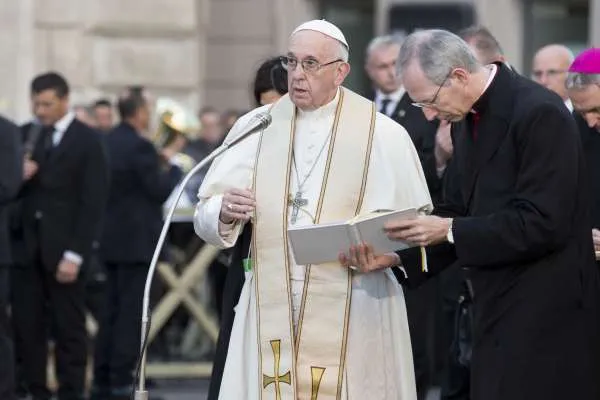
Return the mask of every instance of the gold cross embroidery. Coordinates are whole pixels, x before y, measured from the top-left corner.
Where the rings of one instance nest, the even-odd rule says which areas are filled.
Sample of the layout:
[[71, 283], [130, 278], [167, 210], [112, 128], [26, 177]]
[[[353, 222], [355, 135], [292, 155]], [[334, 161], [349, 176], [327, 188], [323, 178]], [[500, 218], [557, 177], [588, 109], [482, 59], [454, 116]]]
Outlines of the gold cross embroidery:
[[322, 378], [325, 371], [325, 368], [317, 367], [311, 367], [311, 373], [312, 383], [311, 388], [312, 386], [311, 393], [311, 400], [317, 400], [317, 398]]
[[291, 386], [291, 375], [289, 371], [283, 375], [279, 376], [280, 360], [281, 356], [280, 351], [281, 340], [271, 340], [270, 342], [272, 349], [274, 357], [274, 373], [272, 377], [265, 374], [263, 374], [263, 388], [267, 388], [269, 385], [274, 384], [275, 386], [276, 400], [281, 400], [281, 395], [280, 384], [285, 383]]

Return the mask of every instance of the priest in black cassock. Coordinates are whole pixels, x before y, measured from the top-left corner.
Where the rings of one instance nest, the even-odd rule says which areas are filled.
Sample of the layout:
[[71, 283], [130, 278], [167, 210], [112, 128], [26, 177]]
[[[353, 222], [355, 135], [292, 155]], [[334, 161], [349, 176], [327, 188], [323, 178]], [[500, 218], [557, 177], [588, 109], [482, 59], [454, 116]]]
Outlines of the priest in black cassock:
[[[466, 268], [473, 293], [473, 344], [471, 370], [471, 400], [562, 400], [567, 399], [590, 400], [600, 398], [600, 338], [599, 334], [600, 278], [594, 259], [590, 219], [590, 203], [585, 159], [576, 124], [558, 95], [516, 74], [499, 62], [485, 67], [477, 61], [465, 42], [450, 32], [439, 30], [424, 30], [412, 34], [404, 41], [399, 61], [407, 91], [427, 117], [452, 121], [455, 148], [453, 159], [460, 168], [460, 190], [432, 215], [392, 222], [385, 227], [392, 238], [427, 246], [428, 273], [421, 272], [421, 255], [418, 249], [401, 252], [396, 262], [402, 265], [411, 284], [417, 284], [454, 261]], [[371, 258], [367, 246], [350, 252], [349, 263], [368, 268]]]
[[[412, 100], [406, 91], [395, 68], [403, 38], [396, 35], [387, 35], [373, 38], [367, 48], [365, 69], [372, 83], [374, 91], [372, 98], [378, 110], [404, 127], [409, 134], [418, 153], [434, 206], [441, 201], [443, 175], [452, 154], [452, 145], [449, 126], [446, 122], [441, 123], [437, 120], [427, 120], [419, 108], [412, 106]], [[443, 331], [453, 330], [451, 326], [443, 326], [440, 283], [440, 279], [433, 279], [416, 289], [404, 291], [405, 296], [412, 348], [418, 399], [425, 399], [429, 387], [436, 385], [435, 373], [443, 362], [446, 347], [441, 343]]]
[[566, 83], [569, 97], [573, 103], [574, 112], [581, 134], [587, 166], [589, 188], [591, 192], [591, 208], [592, 236], [596, 252], [600, 255], [600, 48], [591, 48], [579, 54], [570, 67]]

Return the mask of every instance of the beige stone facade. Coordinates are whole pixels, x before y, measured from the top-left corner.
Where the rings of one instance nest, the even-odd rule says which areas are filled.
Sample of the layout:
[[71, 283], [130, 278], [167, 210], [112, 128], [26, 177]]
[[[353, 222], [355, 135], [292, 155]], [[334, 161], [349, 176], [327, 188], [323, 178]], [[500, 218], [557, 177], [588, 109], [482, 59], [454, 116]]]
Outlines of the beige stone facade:
[[[15, 0], [0, 0], [0, 39], [2, 46], [0, 57], [0, 112], [21, 122], [29, 117], [28, 84], [33, 75], [42, 71], [55, 70], [65, 74], [73, 89], [73, 103], [88, 102], [102, 95], [113, 97], [125, 85], [133, 84], [146, 85], [157, 96], [170, 96], [195, 109], [206, 104], [222, 108], [251, 108], [250, 86], [254, 72], [261, 60], [284, 50], [288, 34], [300, 21], [321, 16], [322, 4], [316, 0]], [[502, 43], [509, 59], [519, 69], [523, 64], [525, 31], [522, 5], [533, 0], [472, 0], [480, 23], [487, 25]], [[417, 0], [372, 0], [374, 33], [386, 32], [385, 15], [390, 4], [413, 2]], [[600, 0], [590, 0], [589, 41], [600, 46]], [[436, 2], [451, 0], [418, 0]]]

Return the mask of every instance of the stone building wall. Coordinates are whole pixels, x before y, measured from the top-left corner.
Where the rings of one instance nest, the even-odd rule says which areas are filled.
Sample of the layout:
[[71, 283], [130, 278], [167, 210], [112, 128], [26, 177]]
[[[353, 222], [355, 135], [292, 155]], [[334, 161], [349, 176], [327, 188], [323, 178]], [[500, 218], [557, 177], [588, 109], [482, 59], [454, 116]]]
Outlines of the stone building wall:
[[[229, 108], [246, 109], [252, 106], [250, 87], [256, 69], [263, 59], [284, 52], [289, 32], [301, 22], [318, 16], [319, 0], [9, 0], [0, 1], [0, 112], [21, 122], [29, 118], [29, 83], [34, 74], [53, 69], [64, 74], [72, 85], [74, 103], [90, 101], [102, 95], [115, 96], [124, 85], [135, 84], [148, 86], [155, 96], [171, 96], [193, 110], [208, 104], [223, 110]], [[509, 59], [519, 68], [523, 60], [522, 0], [465, 0], [474, 2], [481, 23], [489, 26], [502, 42]], [[375, 24], [377, 32], [385, 32], [384, 14], [391, 3], [418, 1], [451, 1], [447, 0], [375, 0], [376, 7]], [[599, 45], [600, 24], [594, 24], [600, 17], [600, 0], [590, 0], [590, 42]]]
[[170, 96], [193, 108], [200, 105], [204, 72], [203, 57], [207, 20], [209, 0], [21, 0], [15, 1], [1, 0], [0, 5], [0, 27], [5, 51], [1, 56], [0, 62], [4, 78], [0, 84], [0, 111], [21, 121], [29, 117], [28, 90], [29, 82], [34, 74], [50, 70], [64, 74], [72, 88], [72, 103], [87, 102], [101, 96], [114, 97], [123, 86], [133, 84], [147, 86], [155, 96]]

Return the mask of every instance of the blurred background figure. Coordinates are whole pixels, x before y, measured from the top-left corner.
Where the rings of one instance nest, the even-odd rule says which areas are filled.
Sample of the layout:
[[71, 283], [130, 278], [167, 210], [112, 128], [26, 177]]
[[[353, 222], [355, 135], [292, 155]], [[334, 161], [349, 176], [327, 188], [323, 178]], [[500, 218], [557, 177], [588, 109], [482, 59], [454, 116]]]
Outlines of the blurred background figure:
[[573, 111], [572, 103], [568, 96], [565, 84], [566, 82], [568, 69], [573, 61], [574, 56], [570, 49], [563, 45], [555, 44], [550, 44], [539, 49], [536, 53], [533, 59], [533, 65], [531, 74], [533, 80], [559, 95], [565, 104], [569, 111]]
[[88, 348], [86, 325], [85, 288], [87, 266], [94, 252], [94, 243], [98, 240], [103, 220], [109, 185], [107, 161], [100, 136], [96, 131], [78, 120], [69, 108], [70, 89], [66, 80], [59, 74], [51, 72], [37, 75], [31, 83], [30, 89], [37, 125], [29, 124], [23, 126], [22, 131], [27, 149], [31, 149], [31, 158], [24, 159], [24, 185], [19, 193], [21, 238], [24, 243], [21, 261], [13, 270], [12, 279], [13, 294], [12, 299], [16, 346], [27, 391], [36, 399], [49, 399], [52, 395], [47, 381], [48, 351], [48, 337], [50, 333], [55, 342], [56, 371], [59, 385], [57, 397], [61, 400], [82, 400], [85, 395], [85, 376]]
[[9, 234], [9, 215], [11, 202], [16, 198], [23, 180], [23, 162], [24, 154], [20, 138], [20, 131], [15, 124], [4, 117], [0, 117], [0, 399], [15, 400], [15, 362], [9, 315], [9, 303], [10, 287], [9, 281], [10, 267], [12, 265], [11, 248]]
[[100, 99], [95, 101], [92, 107], [93, 114], [96, 124], [96, 128], [102, 132], [107, 133], [114, 127], [114, 113], [112, 103], [107, 99]]
[[470, 46], [479, 62], [485, 65], [497, 62], [506, 62], [502, 49], [499, 43], [487, 28], [482, 26], [471, 26], [460, 31], [459, 36]]
[[245, 112], [235, 109], [228, 109], [223, 112], [222, 117], [222, 124], [225, 134], [228, 133], [231, 128], [235, 123], [240, 116], [242, 116]]
[[73, 106], [73, 110], [77, 119], [81, 122], [93, 128], [97, 128], [97, 122], [93, 112], [88, 106], [81, 104], [77, 104]]
[[255, 105], [260, 106], [273, 103], [288, 92], [287, 72], [283, 67], [281, 61], [281, 57], [273, 57], [263, 62], [260, 66], [256, 73], [253, 92]]
[[132, 388], [132, 377], [139, 352], [141, 304], [147, 271], [163, 224], [162, 206], [182, 176], [181, 170], [169, 162], [182, 148], [177, 140], [169, 147], [163, 148], [159, 154], [153, 144], [145, 138], [150, 125], [151, 116], [147, 101], [142, 92], [130, 91], [118, 99], [118, 110], [122, 122], [109, 133], [106, 140], [112, 180], [101, 247], [101, 255], [105, 264], [107, 277], [104, 313], [100, 320], [94, 363], [94, 399], [127, 400]]

